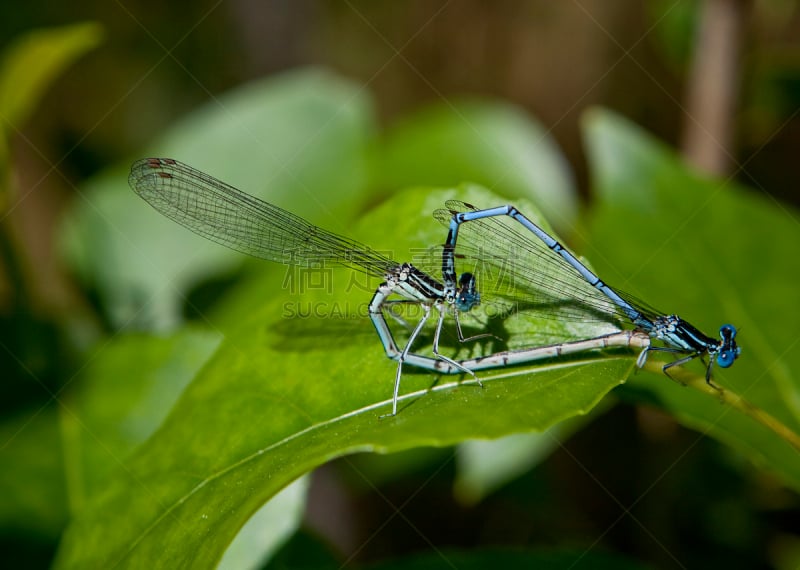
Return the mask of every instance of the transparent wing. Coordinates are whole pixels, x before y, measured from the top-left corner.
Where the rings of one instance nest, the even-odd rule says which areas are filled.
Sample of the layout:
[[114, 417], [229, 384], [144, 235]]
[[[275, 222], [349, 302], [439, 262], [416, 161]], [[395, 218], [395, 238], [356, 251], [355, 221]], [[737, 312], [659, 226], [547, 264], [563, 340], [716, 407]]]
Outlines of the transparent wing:
[[[518, 312], [530, 312], [539, 318], [578, 322], [601, 322], [619, 324], [630, 321], [623, 310], [601, 292], [588, 283], [579, 272], [534, 235], [507, 215], [466, 222], [460, 225], [455, 254], [456, 268], [459, 274], [468, 271], [476, 276], [482, 304], [497, 304]], [[433, 217], [448, 226], [454, 212], [465, 212], [478, 210], [474, 206], [460, 201], [448, 201], [445, 209], [436, 210]], [[617, 291], [625, 300], [630, 302], [648, 318], [658, 313], [632, 296]]]
[[256, 257], [288, 265], [311, 266], [343, 265], [370, 274], [381, 276], [397, 263], [361, 243], [324, 230], [287, 211], [245, 193], [206, 174], [172, 159], [160, 158], [147, 158], [136, 161], [132, 166], [129, 178], [130, 187], [159, 212], [205, 238], [237, 251]]

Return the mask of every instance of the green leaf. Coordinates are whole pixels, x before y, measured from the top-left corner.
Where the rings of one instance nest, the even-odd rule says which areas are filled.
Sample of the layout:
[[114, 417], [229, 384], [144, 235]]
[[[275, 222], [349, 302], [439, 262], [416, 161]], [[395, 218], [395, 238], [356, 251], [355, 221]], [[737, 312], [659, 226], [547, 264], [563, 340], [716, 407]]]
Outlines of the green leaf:
[[[280, 289], [283, 276], [270, 273], [260, 289], [248, 289], [250, 313], [228, 335], [216, 353], [184, 393], [161, 428], [108, 481], [66, 531], [56, 566], [168, 566], [213, 567], [241, 527], [262, 505], [293, 480], [335, 457], [366, 451], [386, 453], [422, 446], [448, 446], [470, 438], [495, 438], [518, 432], [541, 431], [569, 417], [589, 412], [607, 392], [624, 380], [634, 365], [630, 353], [609, 352], [572, 359], [482, 373], [483, 390], [472, 379], [460, 383], [458, 377], [441, 377], [407, 367], [403, 377], [400, 412], [397, 417], [378, 419], [390, 410], [390, 396], [396, 365], [384, 356], [364, 309], [376, 284], [355, 282], [348, 271], [329, 275], [338, 286], [311, 288], [300, 298]], [[431, 210], [453, 196], [479, 203], [495, 203], [497, 198], [473, 187], [462, 191], [420, 189], [400, 194], [367, 216], [354, 234], [373, 237], [363, 240], [386, 250], [392, 242], [397, 257], [441, 241], [445, 229], [429, 217]], [[305, 316], [297, 310], [300, 303], [309, 303], [318, 311]], [[586, 324], [574, 334], [590, 335], [596, 325]], [[456, 344], [449, 338], [443, 341], [443, 350], [451, 351]], [[430, 351], [421, 342], [416, 351]]]
[[85, 53], [98, 45], [102, 38], [102, 27], [95, 23], [82, 23], [51, 29], [35, 30], [16, 40], [10, 47], [5, 50], [3, 60], [0, 64], [0, 116], [4, 119], [1, 129], [19, 129], [39, 103], [42, 96], [58, 75]]
[[[608, 112], [595, 111], [586, 117], [586, 137], [598, 199], [592, 220], [593, 251], [589, 252], [603, 277], [672, 314], [677, 313], [714, 338], [720, 325], [730, 322], [738, 327], [742, 355], [729, 370], [714, 368], [715, 381], [774, 418], [796, 434], [800, 433], [800, 356], [797, 317], [800, 312], [800, 296], [796, 295], [800, 269], [796, 261], [796, 244], [800, 242], [799, 212], [769, 196], [723, 181], [703, 179], [686, 168], [674, 153], [623, 119]], [[719, 398], [694, 390], [686, 390], [660, 375], [640, 374], [629, 386], [641, 400], [658, 403], [685, 424], [724, 441], [756, 462], [778, 473], [788, 485], [800, 490], [800, 455], [788, 442], [747, 416], [748, 407], [721, 406]], [[685, 367], [702, 386], [703, 368], [698, 362]]]
[[[218, 178], [342, 234], [358, 203], [363, 201], [368, 175], [367, 155], [374, 125], [371, 103], [359, 87], [318, 70], [305, 70], [255, 82], [225, 94], [176, 123], [147, 151], [147, 155], [176, 158]], [[85, 281], [95, 286], [115, 325], [129, 325], [132, 321], [144, 328], [165, 329], [179, 322], [186, 291], [206, 278], [226, 273], [241, 265], [244, 256], [205, 241], [154, 211], [127, 187], [128, 164], [103, 173], [80, 188], [83, 199], [76, 202], [66, 221], [62, 238], [68, 260]]]
[[155, 432], [184, 389], [220, 343], [220, 334], [206, 331], [187, 329], [173, 336], [155, 337], [139, 334], [120, 335], [113, 342], [103, 341], [88, 358], [86, 366], [61, 416], [72, 512], [80, 512], [86, 500], [102, 487], [110, 472], [118, 468], [132, 451]]
[[452, 186], [467, 182], [480, 184], [504, 196], [496, 205], [523, 197], [537, 202], [546, 217], [558, 228], [572, 227], [577, 210], [577, 198], [571, 170], [549, 133], [524, 110], [506, 103], [478, 101], [463, 101], [436, 105], [404, 118], [388, 131], [378, 170], [380, 183], [390, 188], [417, 185]]

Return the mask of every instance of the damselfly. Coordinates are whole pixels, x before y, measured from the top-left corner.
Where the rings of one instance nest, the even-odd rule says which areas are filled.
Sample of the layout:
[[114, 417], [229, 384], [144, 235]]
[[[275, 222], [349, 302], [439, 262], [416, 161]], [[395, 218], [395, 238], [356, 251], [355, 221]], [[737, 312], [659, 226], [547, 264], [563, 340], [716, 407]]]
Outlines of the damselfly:
[[[728, 323], [719, 328], [720, 340], [708, 337], [682, 318], [657, 311], [631, 296], [608, 285], [549, 234], [511, 205], [482, 210], [466, 202], [448, 201], [445, 209], [435, 211], [435, 217], [449, 227], [442, 258], [442, 269], [446, 296], [455, 294], [457, 311], [468, 311], [481, 301], [476, 287], [466, 290], [458, 286], [456, 270], [456, 249], [460, 250], [460, 256], [481, 267], [497, 269], [504, 277], [480, 284], [502, 298], [504, 287], [515, 302], [560, 319], [575, 319], [581, 321], [596, 319], [632, 324], [636, 330], [662, 342], [665, 346], [646, 345], [636, 361], [639, 368], [643, 367], [650, 351], [676, 353], [681, 357], [663, 365], [662, 370], [670, 378], [669, 370], [697, 358], [709, 357], [704, 378], [710, 386], [713, 365], [729, 368], [741, 353], [735, 339], [737, 330]], [[520, 226], [528, 231], [523, 233], [516, 230]]]
[[[459, 340], [466, 341], [457, 315], [475, 308], [481, 302], [474, 275], [466, 272], [456, 279], [453, 269], [452, 248], [445, 248], [446, 284], [408, 263], [400, 263], [356, 241], [322, 229], [283, 209], [247, 194], [206, 174], [172, 159], [147, 157], [132, 164], [129, 182], [132, 189], [161, 213], [207, 239], [248, 255], [288, 265], [311, 267], [340, 265], [383, 279], [369, 303], [368, 312], [388, 357], [398, 362], [394, 385], [391, 416], [396, 414], [403, 363], [443, 373], [466, 373], [475, 377], [474, 371], [544, 359], [606, 347], [630, 347], [648, 349], [651, 339], [637, 330], [616, 331], [589, 339], [499, 352], [478, 358], [456, 360], [441, 353], [439, 349], [442, 327], [447, 313], [453, 313]], [[422, 316], [411, 332], [403, 348], [399, 347], [385, 318], [385, 312], [392, 302], [391, 295], [418, 305], [424, 310]], [[410, 351], [432, 310], [438, 313], [432, 344], [433, 358]]]

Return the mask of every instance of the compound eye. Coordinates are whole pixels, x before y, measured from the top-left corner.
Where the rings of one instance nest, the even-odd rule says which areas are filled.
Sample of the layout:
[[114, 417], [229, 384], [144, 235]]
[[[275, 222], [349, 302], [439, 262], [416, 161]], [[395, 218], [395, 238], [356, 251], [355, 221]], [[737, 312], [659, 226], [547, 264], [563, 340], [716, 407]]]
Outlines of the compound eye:
[[723, 368], [727, 368], [731, 366], [735, 360], [738, 355], [738, 352], [733, 350], [723, 350], [718, 354], [717, 358], [717, 362], [719, 366]]
[[459, 312], [467, 312], [480, 304], [480, 295], [476, 292], [462, 292], [457, 295], [455, 306]]
[[729, 324], [725, 324], [720, 329], [720, 337], [724, 340], [733, 340], [735, 337], [737, 332], [735, 327]]
[[476, 287], [476, 281], [475, 277], [472, 273], [466, 272], [460, 275], [459, 282], [459, 288], [468, 290], [469, 291], [474, 291]]

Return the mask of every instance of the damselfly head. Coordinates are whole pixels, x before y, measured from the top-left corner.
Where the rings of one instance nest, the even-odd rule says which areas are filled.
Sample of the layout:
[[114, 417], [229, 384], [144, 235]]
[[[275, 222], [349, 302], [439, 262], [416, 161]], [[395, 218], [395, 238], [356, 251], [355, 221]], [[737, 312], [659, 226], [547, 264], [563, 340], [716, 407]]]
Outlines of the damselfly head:
[[480, 304], [480, 295], [477, 290], [475, 277], [472, 273], [466, 272], [459, 277], [458, 288], [456, 293], [455, 306], [459, 312], [466, 312]]
[[737, 332], [735, 327], [727, 323], [720, 328], [720, 336], [721, 340], [717, 357], [717, 364], [724, 369], [730, 367], [740, 354], [741, 349], [736, 344], [735, 339]]

